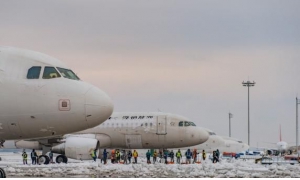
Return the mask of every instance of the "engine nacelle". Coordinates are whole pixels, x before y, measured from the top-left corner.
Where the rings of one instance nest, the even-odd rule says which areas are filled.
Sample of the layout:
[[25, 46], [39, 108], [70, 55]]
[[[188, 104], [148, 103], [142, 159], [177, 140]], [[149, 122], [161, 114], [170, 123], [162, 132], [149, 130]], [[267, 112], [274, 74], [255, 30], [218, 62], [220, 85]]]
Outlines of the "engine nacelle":
[[27, 141], [22, 140], [18, 141], [15, 141], [15, 144], [16, 148], [23, 149], [29, 149], [42, 150], [42, 147], [38, 141]]
[[52, 150], [55, 153], [64, 154], [69, 158], [83, 160], [88, 160], [92, 159], [91, 154], [90, 156], [90, 151], [95, 149], [99, 149], [99, 142], [98, 140], [94, 138], [82, 137], [77, 137], [73, 136], [75, 137], [67, 137], [64, 143], [61, 144], [53, 147]]

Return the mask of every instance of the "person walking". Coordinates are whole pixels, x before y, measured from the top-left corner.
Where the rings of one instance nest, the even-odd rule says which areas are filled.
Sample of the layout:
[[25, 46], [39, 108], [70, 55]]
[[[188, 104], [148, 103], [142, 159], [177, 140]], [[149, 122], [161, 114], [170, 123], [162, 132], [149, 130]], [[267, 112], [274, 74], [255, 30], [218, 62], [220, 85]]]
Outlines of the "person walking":
[[132, 153], [130, 149], [128, 152], [128, 159], [130, 165], [131, 163]]
[[25, 165], [26, 164], [27, 166], [27, 154], [25, 150], [24, 150], [22, 155], [23, 159], [23, 164]]
[[202, 158], [204, 162], [206, 158], [206, 153], [204, 149], [202, 152]]
[[153, 157], [153, 163], [154, 165], [157, 160], [157, 154], [156, 150], [154, 150]]
[[180, 164], [180, 160], [182, 157], [182, 155], [180, 149], [178, 149], [177, 153], [176, 151], [177, 164]]
[[147, 163], [150, 164], [151, 164], [150, 158], [151, 156], [150, 150], [148, 150], [147, 154], [146, 152]]
[[135, 150], [134, 149], [133, 155], [135, 163], [136, 164], [137, 164], [138, 152]]
[[37, 154], [36, 153], [34, 148], [31, 153], [32, 164], [35, 165], [36, 163]]

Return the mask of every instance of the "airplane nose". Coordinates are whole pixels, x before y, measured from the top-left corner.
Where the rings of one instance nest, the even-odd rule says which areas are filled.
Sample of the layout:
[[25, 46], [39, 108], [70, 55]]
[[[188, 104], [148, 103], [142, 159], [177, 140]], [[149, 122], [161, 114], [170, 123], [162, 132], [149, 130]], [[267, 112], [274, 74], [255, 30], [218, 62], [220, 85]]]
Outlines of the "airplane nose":
[[94, 127], [100, 124], [106, 120], [110, 117], [113, 111], [113, 104], [109, 96], [105, 93], [99, 89], [95, 87], [92, 87], [85, 95], [86, 101], [85, 106], [85, 110], [86, 120], [88, 124], [89, 127]]
[[199, 144], [201, 144], [205, 142], [209, 139], [209, 133], [207, 132], [208, 131], [202, 128], [199, 128], [198, 132], [197, 130], [197, 135], [199, 138]]
[[200, 127], [188, 127], [190, 128], [187, 132], [187, 134], [186, 139], [188, 144], [189, 142], [189, 146], [191, 146], [201, 144], [207, 141], [209, 137], [209, 136], [208, 132], [204, 129]]

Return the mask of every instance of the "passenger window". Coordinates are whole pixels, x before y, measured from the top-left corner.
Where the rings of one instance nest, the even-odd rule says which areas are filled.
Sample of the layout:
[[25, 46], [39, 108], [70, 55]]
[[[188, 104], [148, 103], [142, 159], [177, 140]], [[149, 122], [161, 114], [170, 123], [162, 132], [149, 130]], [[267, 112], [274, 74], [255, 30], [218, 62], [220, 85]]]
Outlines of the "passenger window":
[[145, 123], [145, 127], [146, 126], [149, 124]]
[[31, 67], [28, 71], [27, 75], [27, 79], [39, 79], [41, 68], [40, 66], [35, 66]]
[[150, 127], [152, 127], [152, 123], [150, 123]]
[[49, 79], [54, 78], [61, 77], [60, 75], [54, 67], [47, 67], [47, 66], [44, 68], [43, 79]]
[[179, 126], [183, 126], [183, 121], [180, 121], [179, 124]]

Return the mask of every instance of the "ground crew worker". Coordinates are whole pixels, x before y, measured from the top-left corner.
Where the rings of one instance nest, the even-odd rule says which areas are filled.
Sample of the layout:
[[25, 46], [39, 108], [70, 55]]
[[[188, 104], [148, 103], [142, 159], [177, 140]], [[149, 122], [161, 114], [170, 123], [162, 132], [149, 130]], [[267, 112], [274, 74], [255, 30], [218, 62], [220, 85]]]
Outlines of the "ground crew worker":
[[136, 150], [134, 150], [133, 155], [135, 162], [135, 164], [137, 164], [137, 160], [138, 154]]
[[170, 153], [171, 162], [174, 163], [174, 153], [172, 149]]
[[107, 153], [106, 149], [104, 149], [103, 154], [103, 161], [105, 165], [107, 163], [107, 159], [108, 151]]
[[129, 163], [131, 163], [132, 153], [130, 149], [128, 152], [128, 159]]
[[52, 150], [50, 150], [49, 155], [50, 163], [53, 163], [53, 154]]
[[177, 164], [180, 164], [180, 160], [182, 156], [180, 149], [178, 149], [177, 153], [176, 151]]
[[93, 160], [96, 162], [96, 157], [94, 149], [91, 149], [90, 152], [90, 154]]
[[32, 164], [36, 164], [36, 161], [37, 155], [35, 151], [35, 149], [33, 149], [31, 153]]
[[165, 164], [169, 163], [167, 162], [168, 152], [167, 150], [164, 150], [164, 154]]
[[157, 159], [157, 154], [156, 150], [154, 150], [153, 157], [153, 163], [154, 165]]
[[36, 162], [39, 166], [40, 164], [39, 160], [40, 154], [39, 152], [36, 152]]
[[124, 151], [124, 164], [128, 164], [128, 155], [125, 149]]
[[191, 153], [190, 149], [188, 149], [185, 154], [186, 156], [186, 163], [189, 164], [191, 163], [192, 151]]
[[115, 151], [116, 150], [112, 149], [111, 154], [111, 163], [114, 164], [115, 162]]
[[151, 156], [150, 150], [148, 150], [147, 154], [146, 152], [147, 163], [150, 164], [151, 164], [150, 158]]
[[23, 164], [25, 165], [26, 164], [27, 166], [27, 154], [25, 150], [24, 150], [22, 155], [23, 159]]
[[220, 153], [218, 149], [216, 151], [217, 161], [219, 161]]
[[205, 162], [206, 157], [206, 153], [204, 149], [202, 152], [202, 158]]
[[160, 164], [163, 157], [163, 153], [161, 149], [159, 151], [159, 158], [160, 158], [159, 162]]
[[120, 161], [120, 154], [119, 150], [116, 150], [116, 163], [119, 163]]
[[195, 148], [192, 154], [193, 158], [193, 163], [196, 163], [197, 159], [197, 154], [198, 154], [196, 149]]

